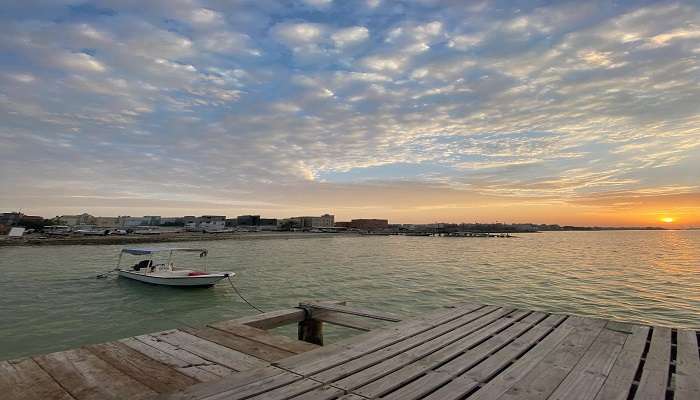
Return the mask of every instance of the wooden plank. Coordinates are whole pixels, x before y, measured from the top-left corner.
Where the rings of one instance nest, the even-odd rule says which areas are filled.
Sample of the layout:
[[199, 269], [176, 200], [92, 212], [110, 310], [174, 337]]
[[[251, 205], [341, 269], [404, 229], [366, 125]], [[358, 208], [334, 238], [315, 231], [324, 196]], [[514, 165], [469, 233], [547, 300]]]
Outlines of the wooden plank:
[[[515, 325], [518, 319], [506, 318], [500, 318], [443, 348], [438, 347], [432, 354], [409, 352], [403, 353], [400, 358], [391, 359], [379, 364], [372, 368], [338, 382], [335, 386], [346, 388], [355, 387], [362, 382], [367, 383], [354, 390], [354, 392], [367, 397], [383, 396], [388, 392], [397, 388], [439, 366], [462, 352], [466, 351], [471, 354], [458, 362], [458, 368], [462, 368], [475, 363], [488, 354], [488, 348], [492, 346], [495, 348], [501, 345], [500, 339], [492, 337], [501, 329], [512, 328], [507, 334], [517, 334], [529, 328], [532, 323], [528, 324]], [[413, 386], [417, 385], [423, 388], [426, 393], [431, 391], [448, 380], [443, 380], [442, 377], [453, 377], [453, 368], [441, 368], [435, 371], [438, 375], [428, 374], [417, 380]], [[386, 397], [400, 399], [392, 393]], [[391, 373], [380, 371], [380, 367]], [[520, 317], [522, 318], [526, 312], [521, 312]], [[475, 345], [472, 352], [467, 350]], [[406, 358], [411, 360], [407, 362], [401, 358]], [[366, 373], [371, 371], [372, 375]]]
[[258, 382], [269, 380], [276, 377], [285, 376], [288, 378], [285, 382], [292, 382], [302, 378], [276, 367], [268, 366], [268, 367], [241, 372], [213, 382], [208, 382], [197, 384], [170, 394], [158, 396], [158, 399], [179, 400], [194, 400], [207, 398], [243, 388], [248, 387]]
[[531, 329], [511, 342], [474, 368], [467, 371], [466, 375], [480, 383], [485, 383], [492, 378], [495, 373], [515, 360], [519, 357], [531, 347], [548, 335], [554, 328], [554, 326], [567, 317], [559, 315], [550, 315]]
[[[489, 354], [494, 353], [524, 333], [539, 321], [536, 319], [522, 322], [517, 322], [475, 347], [464, 352], [463, 354], [437, 369], [437, 371], [447, 373], [453, 376], [460, 375], [489, 356]], [[546, 316], [538, 312], [537, 316], [541, 319]]]
[[337, 399], [345, 394], [345, 391], [342, 390], [329, 385], [324, 385], [310, 391], [300, 395], [291, 398], [294, 400], [332, 400]]
[[[119, 341], [125, 345], [152, 359], [167, 365], [184, 374], [201, 382], [211, 381], [234, 372], [227, 368], [228, 373], [222, 375], [218, 375], [191, 364], [167, 353], [140, 341], [134, 338], [127, 338]], [[206, 360], [201, 360], [205, 362]]]
[[76, 349], [34, 357], [35, 361], [48, 373], [67, 391], [78, 400], [128, 399], [147, 399], [156, 394], [153, 390], [119, 371], [85, 349]]
[[[355, 345], [355, 351], [359, 356], [345, 362], [340, 362], [334, 367], [313, 375], [313, 379], [329, 383], [344, 377], [343, 380], [336, 382], [336, 386], [348, 389], [356, 388], [357, 383], [366, 383], [366, 377], [378, 378], [393, 371], [385, 370], [384, 364], [378, 367], [373, 366], [415, 348], [414, 353], [403, 355], [402, 359], [418, 357], [415, 352], [429, 353], [434, 348], [447, 345], [480, 329], [507, 314], [511, 310], [499, 309], [492, 307], [487, 307], [483, 309], [438, 326], [433, 329], [419, 333], [402, 341], [396, 342], [378, 350], [370, 353], [364, 350], [371, 350], [371, 346], [367, 346], [364, 342]], [[361, 375], [348, 377], [360, 370]]]
[[[426, 331], [453, 320], [481, 310], [484, 306], [472, 304], [468, 304], [458, 308], [442, 310], [427, 314], [420, 318], [395, 324], [379, 330], [357, 335], [349, 339], [305, 353], [294, 356], [276, 363], [282, 368], [294, 371], [303, 375], [311, 374], [332, 367], [341, 363], [338, 359], [349, 359], [357, 357], [357, 350], [352, 350], [355, 344], [365, 342], [367, 353], [398, 342], [409, 336]], [[334, 359], [326, 359], [332, 355]]]
[[677, 352], [674, 400], [681, 400], [700, 399], [700, 357], [698, 351], [698, 343], [695, 331], [687, 330], [677, 330]]
[[601, 388], [621, 351], [628, 335], [627, 333], [604, 329], [578, 363], [552, 394], [548, 399], [557, 400], [586, 400], [593, 399]]
[[284, 400], [299, 396], [312, 390], [320, 387], [324, 384], [308, 379], [302, 379], [278, 388], [262, 393], [250, 398], [252, 400]]
[[146, 356], [120, 342], [106, 343], [86, 346], [87, 349], [112, 366], [134, 379], [149, 387], [159, 393], [163, 393], [190, 386], [198, 382], [197, 380], [185, 375], [170, 367]]
[[[262, 398], [266, 398], [268, 393], [282, 387], [282, 393], [290, 387], [295, 388], [294, 383], [305, 379], [298, 375], [287, 372], [260, 380], [256, 380], [234, 389], [215, 394], [205, 398], [208, 400], [239, 400], [246, 399], [263, 394]], [[316, 382], [312, 382], [316, 385], [320, 385]]]
[[233, 323], [245, 325], [261, 329], [270, 329], [304, 320], [306, 314], [304, 310], [297, 308], [289, 308], [291, 309], [278, 310], [232, 320]]
[[566, 321], [574, 327], [574, 331], [556, 348], [546, 356], [527, 374], [518, 382], [511, 386], [499, 399], [543, 399], [548, 397], [567, 376], [601, 332], [605, 325], [605, 321], [579, 317], [573, 317]]
[[546, 357], [552, 352], [559, 348], [570, 336], [575, 331], [575, 327], [582, 322], [573, 317], [568, 319], [540, 342], [509, 367], [495, 377], [478, 391], [470, 396], [470, 400], [490, 400], [497, 399], [515, 384], [519, 382], [538, 365]]
[[213, 328], [221, 330], [235, 335], [240, 337], [244, 337], [279, 349], [293, 353], [298, 354], [317, 349], [319, 346], [309, 343], [297, 340], [281, 335], [273, 334], [264, 330], [246, 325], [237, 324], [233, 321], [224, 321], [207, 325]]
[[140, 335], [133, 338], [155, 348], [171, 356], [179, 359], [185, 362], [190, 366], [194, 366], [209, 373], [222, 377], [230, 375], [236, 372], [235, 370], [200, 357], [186, 350], [168, 343], [150, 335]]
[[615, 362], [609, 375], [605, 381], [601, 389], [595, 398], [597, 400], [627, 400], [636, 372], [646, 344], [649, 328], [645, 326], [634, 326], [630, 325], [625, 331], [631, 332], [624, 345], [620, 354]]
[[205, 359], [227, 367], [236, 371], [241, 371], [265, 366], [270, 364], [261, 359], [239, 352], [179, 330], [172, 330], [159, 333], [153, 336], [174, 346], [178, 347]]
[[332, 311], [324, 311], [320, 312], [314, 312], [313, 317], [316, 320], [334, 325], [367, 332], [381, 327], [375, 322], [369, 321], [365, 318], [358, 317], [339, 313]]
[[21, 360], [0, 361], [0, 392], [2, 398], [8, 400], [24, 400], [43, 399], [50, 400], [74, 400], [74, 398], [68, 393], [49, 375], [43, 370], [31, 359], [26, 358]]
[[457, 377], [446, 385], [440, 388], [425, 398], [425, 400], [454, 400], [462, 398], [480, 384], [485, 382], [521, 355], [529, 348], [551, 332], [555, 324], [565, 317], [558, 315], [550, 315], [545, 319], [483, 361], [463, 375]]
[[305, 302], [307, 303], [300, 303], [298, 307], [305, 308], [311, 308], [312, 310], [311, 317], [314, 318], [315, 310], [322, 310], [348, 314], [367, 318], [393, 322], [400, 322], [402, 318], [394, 314], [366, 309], [339, 305], [333, 305], [326, 303]]
[[[383, 396], [382, 399], [391, 400], [413, 400], [421, 398], [432, 391], [436, 388], [451, 380], [452, 376], [448, 373], [433, 371], [429, 371], [421, 378], [403, 386], [386, 396]], [[361, 391], [357, 393], [364, 395]]]
[[635, 396], [635, 400], [653, 400], [665, 398], [665, 394], [668, 386], [668, 377], [671, 353], [671, 329], [664, 327], [653, 327], [652, 336], [649, 351], [646, 357], [641, 378]]
[[201, 338], [255, 357], [267, 361], [277, 361], [295, 354], [290, 352], [269, 346], [265, 344], [241, 337], [217, 329], [206, 327], [201, 328], [180, 328], [180, 330]]

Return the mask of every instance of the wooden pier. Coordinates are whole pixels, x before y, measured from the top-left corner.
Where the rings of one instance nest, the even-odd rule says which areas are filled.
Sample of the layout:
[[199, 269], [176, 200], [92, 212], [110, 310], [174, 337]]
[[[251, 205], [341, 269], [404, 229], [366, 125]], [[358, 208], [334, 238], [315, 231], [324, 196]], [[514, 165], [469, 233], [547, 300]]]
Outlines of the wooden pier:
[[[205, 399], [351, 400], [374, 399], [589, 399], [594, 400], [617, 399], [700, 400], [700, 358], [699, 331], [640, 325], [486, 305], [462, 304], [401, 321], [397, 316], [349, 307], [338, 302], [310, 302], [295, 308], [210, 325], [200, 328], [182, 328], [18, 360], [0, 361], [0, 399], [160, 399], [164, 400]], [[321, 348], [325, 323], [347, 327], [366, 332]], [[314, 343], [291, 339], [266, 330], [291, 323], [298, 324], [298, 337]]]

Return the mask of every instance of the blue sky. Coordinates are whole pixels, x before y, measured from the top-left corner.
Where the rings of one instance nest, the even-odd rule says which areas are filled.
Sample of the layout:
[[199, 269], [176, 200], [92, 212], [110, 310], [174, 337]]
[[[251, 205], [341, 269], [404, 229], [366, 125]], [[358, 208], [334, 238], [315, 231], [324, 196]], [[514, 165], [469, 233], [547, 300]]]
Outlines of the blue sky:
[[344, 217], [388, 216], [398, 222], [423, 222], [437, 220], [555, 220], [565, 222], [630, 224], [670, 213], [692, 220], [700, 218], [700, 6], [697, 2], [437, 1], [216, 1], [212, 0], [98, 1], [13, 1], [0, 12], [0, 165], [0, 206], [48, 215], [88, 211], [95, 214], [116, 215], [261, 212], [273, 216], [330, 211]]

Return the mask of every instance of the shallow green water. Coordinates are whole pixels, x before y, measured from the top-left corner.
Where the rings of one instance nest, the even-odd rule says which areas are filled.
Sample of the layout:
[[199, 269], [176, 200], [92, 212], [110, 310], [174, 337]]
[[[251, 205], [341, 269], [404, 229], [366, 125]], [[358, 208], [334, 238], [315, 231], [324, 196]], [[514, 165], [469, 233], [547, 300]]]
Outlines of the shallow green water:
[[[455, 302], [470, 301], [673, 326], [700, 327], [700, 231], [563, 232], [521, 235], [514, 239], [403, 237], [323, 237], [307, 239], [243, 240], [218, 241], [186, 244], [210, 248], [209, 269], [234, 270], [239, 289], [253, 303], [268, 310], [292, 306], [305, 299], [343, 299], [368, 307], [410, 315]], [[88, 277], [112, 267], [122, 246], [0, 247], [0, 359], [47, 352], [181, 326], [233, 318], [254, 313], [233, 292], [225, 282], [211, 289], [181, 290], [148, 285], [124, 279], [97, 280]]]

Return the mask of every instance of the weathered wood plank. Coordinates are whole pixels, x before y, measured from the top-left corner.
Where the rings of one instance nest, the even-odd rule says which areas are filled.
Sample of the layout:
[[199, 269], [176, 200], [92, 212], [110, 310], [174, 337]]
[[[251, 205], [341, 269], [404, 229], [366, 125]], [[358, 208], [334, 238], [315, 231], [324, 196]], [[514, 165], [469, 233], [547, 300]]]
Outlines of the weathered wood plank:
[[314, 312], [313, 317], [315, 320], [334, 325], [367, 332], [381, 327], [376, 321], [368, 320], [365, 318], [339, 313], [332, 311], [322, 311], [318, 312]]
[[286, 382], [292, 382], [303, 378], [296, 376], [276, 367], [268, 366], [268, 367], [241, 372], [216, 381], [197, 384], [173, 393], [159, 396], [158, 399], [179, 400], [192, 400], [208, 398], [224, 393], [231, 392], [243, 388], [250, 387], [258, 382], [265, 381], [278, 377], [283, 376], [287, 377]]
[[305, 317], [305, 311], [298, 308], [289, 308], [291, 309], [278, 310], [259, 314], [252, 316], [240, 318], [230, 321], [236, 324], [246, 325], [261, 329], [271, 329], [291, 323], [302, 321]]
[[602, 386], [622, 349], [628, 334], [604, 329], [589, 348], [579, 362], [548, 399], [555, 400], [589, 400], [594, 398]]
[[[442, 310], [430, 313], [422, 317], [395, 324], [385, 328], [355, 336], [349, 339], [302, 354], [291, 357], [273, 364], [304, 375], [312, 374], [339, 364], [344, 360], [357, 357], [358, 350], [353, 348], [353, 344], [369, 342], [364, 344], [366, 351], [370, 352], [400, 341], [412, 335], [426, 331], [484, 308], [484, 306], [472, 304], [468, 304], [461, 307]], [[333, 356], [332, 360], [326, 360], [329, 356]]]
[[328, 385], [323, 386], [319, 387], [298, 396], [292, 397], [293, 400], [333, 400], [338, 398], [344, 395], [345, 391]]
[[312, 308], [312, 318], [314, 318], [315, 310], [320, 310], [331, 311], [374, 319], [392, 322], [400, 322], [403, 317], [389, 313], [355, 307], [352, 307], [340, 305], [335, 305], [326, 303], [306, 302], [299, 305], [302, 308]]
[[170, 367], [146, 356], [120, 342], [106, 343], [86, 346], [86, 348], [101, 359], [120, 371], [150, 388], [159, 393], [163, 393], [190, 386], [198, 382], [197, 380], [185, 375]]
[[477, 387], [480, 383], [484, 383], [522, 354], [529, 348], [548, 334], [559, 321], [565, 317], [558, 315], [551, 315], [520, 336], [474, 367], [428, 396], [424, 400], [455, 400], [460, 399]]
[[[501, 345], [501, 338], [494, 339], [493, 335], [504, 329], [508, 331], [506, 335], [519, 333], [529, 328], [533, 322], [513, 326], [518, 319], [502, 317], [456, 341], [445, 347], [434, 349], [438, 350], [430, 354], [416, 353], [412, 351], [401, 355], [410, 357], [409, 363], [398, 359], [387, 360], [373, 368], [382, 367], [389, 371], [395, 371], [388, 374], [374, 371], [375, 378], [366, 379], [370, 377], [363, 372], [345, 379], [335, 385], [339, 387], [354, 386], [358, 383], [357, 377], [362, 377], [365, 382], [372, 382], [353, 390], [354, 392], [367, 397], [384, 396], [384, 394], [399, 387], [445, 362], [459, 354], [466, 351], [469, 355], [459, 361], [456, 368], [441, 368], [435, 371], [440, 375], [429, 374], [419, 379], [415, 385], [420, 385], [427, 393], [447, 381], [435, 377], [451, 377], [462, 368], [466, 368], [486, 356], [490, 347], [496, 348]], [[515, 312], [522, 318], [527, 312]], [[388, 398], [399, 398], [392, 393]], [[472, 352], [468, 349], [473, 347]]]
[[[201, 382], [209, 381], [220, 378], [220, 376], [225, 376], [234, 372], [226, 367], [227, 372], [221, 375], [216, 374], [203, 369], [198, 366], [194, 365], [165, 352], [140, 341], [134, 338], [128, 338], [118, 341], [125, 345], [152, 359], [167, 365], [184, 374]], [[205, 359], [201, 361], [207, 362]]]
[[544, 320], [536, 325], [531, 329], [498, 351], [476, 367], [467, 371], [466, 375], [478, 382], [483, 383], [487, 382], [495, 373], [512, 362], [540, 340], [541, 340], [554, 329], [554, 326], [566, 317], [559, 315], [550, 315]]
[[186, 350], [150, 335], [142, 335], [134, 337], [136, 340], [153, 347], [171, 356], [179, 359], [185, 362], [190, 366], [194, 366], [206, 372], [222, 377], [230, 375], [236, 372], [235, 370], [198, 356]]
[[269, 346], [265, 344], [241, 337], [217, 329], [206, 327], [201, 328], [180, 328], [180, 330], [201, 338], [229, 348], [255, 357], [267, 361], [275, 361], [283, 359], [293, 355], [293, 353], [273, 347]]
[[505, 399], [545, 399], [554, 391], [576, 365], [600, 333], [604, 327], [605, 321], [572, 316], [567, 322], [575, 324], [573, 332], [558, 346], [518, 382], [508, 389], [500, 398]]
[[[231, 390], [226, 391], [207, 397], [206, 400], [237, 400], [248, 399], [263, 394], [262, 398], [266, 398], [267, 394], [279, 388], [284, 393], [289, 387], [293, 388], [295, 383], [305, 379], [298, 375], [287, 372], [250, 383]], [[319, 385], [315, 381], [314, 384]]]
[[504, 371], [500, 373], [470, 397], [470, 399], [487, 400], [497, 399], [514, 385], [522, 380], [529, 373], [546, 357], [553, 351], [560, 347], [562, 343], [574, 332], [576, 326], [581, 321], [570, 321], [574, 318], [569, 318], [562, 324], [540, 342]]
[[76, 349], [34, 357], [35, 361], [57, 381], [67, 391], [78, 400], [128, 399], [148, 399], [157, 393], [153, 390], [116, 369], [85, 349]]
[[[527, 321], [517, 322], [475, 347], [464, 352], [463, 354], [437, 369], [438, 372], [444, 372], [454, 376], [459, 375], [466, 371], [489, 356], [489, 354], [495, 352], [528, 330], [539, 321], [537, 319]], [[540, 320], [546, 316], [542, 314], [536, 314]]]
[[698, 351], [698, 343], [695, 331], [687, 330], [678, 330], [677, 335], [677, 355], [674, 400], [683, 400], [700, 399], [700, 357]]
[[627, 400], [646, 342], [649, 330], [649, 327], [643, 326], [637, 326], [629, 325], [623, 331], [631, 332], [626, 341], [621, 352], [614, 364], [610, 373], [599, 392], [596, 396], [595, 400]]
[[240, 371], [262, 367], [270, 364], [260, 359], [217, 344], [179, 330], [172, 330], [159, 333], [153, 336], [174, 346], [187, 350], [187, 351], [207, 360], [223, 365], [236, 371]]
[[32, 400], [36, 399], [57, 400], [74, 400], [74, 398], [68, 393], [49, 375], [43, 370], [31, 359], [26, 358], [21, 360], [0, 361], [0, 397], [6, 400]]
[[297, 354], [304, 353], [319, 348], [319, 346], [309, 343], [297, 340], [281, 335], [273, 334], [264, 330], [246, 325], [238, 324], [233, 321], [224, 321], [211, 324], [209, 326], [235, 335], [240, 337], [244, 337], [282, 350]]
[[[315, 379], [325, 382], [332, 382], [344, 377], [341, 381], [334, 382], [336, 386], [348, 389], [356, 388], [358, 383], [366, 383], [369, 378], [377, 379], [393, 371], [385, 369], [386, 363], [376, 367], [373, 365], [385, 362], [393, 357], [401, 355], [401, 359], [407, 363], [419, 354], [426, 354], [435, 349], [449, 344], [480, 329], [507, 314], [510, 310], [487, 307], [483, 309], [422, 332], [367, 354], [362, 354], [363, 350], [372, 350], [366, 348], [363, 343], [356, 352], [359, 356], [345, 362], [338, 362], [339, 365], [311, 376]], [[360, 375], [349, 377], [359, 371]], [[400, 363], [394, 370], [400, 368]], [[411, 353], [405, 354], [412, 349]]]
[[671, 329], [664, 327], [654, 327], [653, 329], [650, 347], [646, 357], [642, 374], [635, 396], [635, 400], [653, 400], [665, 398], [665, 394], [668, 386], [668, 376], [671, 353]]
[[324, 384], [308, 379], [302, 379], [281, 387], [262, 393], [250, 398], [252, 400], [284, 400], [299, 396], [312, 390], [320, 387]]
[[[386, 396], [383, 396], [382, 399], [391, 400], [413, 400], [421, 398], [432, 391], [437, 387], [451, 380], [452, 376], [448, 373], [435, 371], [428, 371], [422, 378], [402, 386], [398, 389]], [[357, 393], [364, 395], [361, 391]]]

